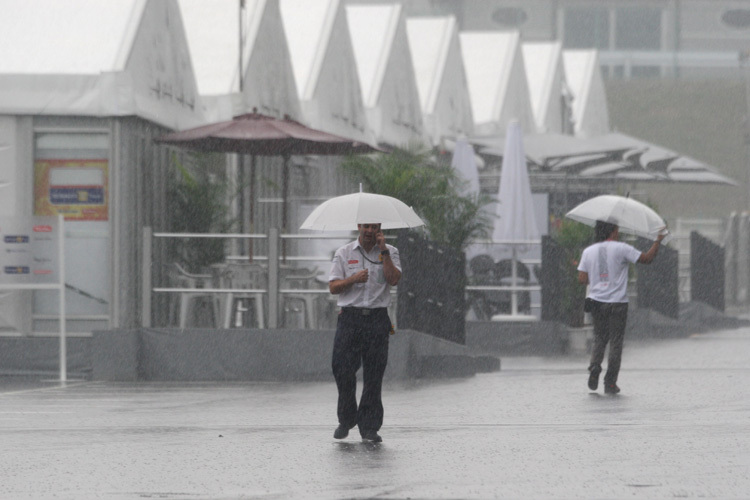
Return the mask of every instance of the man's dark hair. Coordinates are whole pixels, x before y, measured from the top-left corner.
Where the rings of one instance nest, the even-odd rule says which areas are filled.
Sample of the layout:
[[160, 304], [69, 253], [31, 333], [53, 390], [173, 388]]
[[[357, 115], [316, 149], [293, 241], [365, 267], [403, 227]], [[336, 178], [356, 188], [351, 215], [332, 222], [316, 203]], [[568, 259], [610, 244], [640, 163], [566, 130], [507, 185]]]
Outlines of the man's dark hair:
[[599, 220], [597, 220], [595, 226], [594, 230], [595, 234], [595, 241], [599, 242], [607, 240], [611, 235], [618, 227], [616, 224], [611, 223]]

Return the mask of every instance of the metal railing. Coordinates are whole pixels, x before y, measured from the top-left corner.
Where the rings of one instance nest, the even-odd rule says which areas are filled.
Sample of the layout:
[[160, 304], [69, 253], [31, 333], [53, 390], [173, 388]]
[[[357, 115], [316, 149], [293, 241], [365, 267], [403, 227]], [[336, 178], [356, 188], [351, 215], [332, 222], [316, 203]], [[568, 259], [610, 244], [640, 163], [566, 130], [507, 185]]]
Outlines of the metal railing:
[[[530, 276], [536, 284], [518, 284], [519, 278], [517, 271], [519, 263], [532, 269], [536, 266], [541, 265], [541, 258], [519, 258], [519, 249], [523, 247], [541, 247], [541, 240], [478, 240], [472, 244], [483, 245], [487, 247], [498, 247], [509, 248], [511, 252], [512, 272], [510, 277], [511, 284], [493, 285], [467, 285], [464, 289], [468, 292], [474, 291], [485, 292], [509, 292], [511, 297], [510, 312], [506, 315], [498, 315], [498, 319], [515, 320], [523, 319], [532, 320], [538, 319], [541, 315], [541, 304], [532, 299], [529, 306], [532, 314], [521, 314], [518, 308], [519, 302], [519, 294], [525, 292], [533, 293], [541, 291], [541, 287], [538, 283], [538, 278], [530, 269]], [[490, 250], [489, 253], [497, 253]], [[538, 311], [539, 315], [533, 314]]]
[[[142, 315], [144, 327], [150, 327], [152, 319], [152, 298], [154, 294], [176, 294], [180, 293], [225, 295], [240, 294], [263, 294], [266, 300], [268, 328], [278, 328], [280, 324], [280, 307], [284, 296], [295, 294], [326, 295], [330, 293], [327, 287], [309, 288], [282, 288], [280, 266], [286, 262], [297, 263], [330, 261], [330, 257], [317, 255], [284, 255], [281, 249], [283, 240], [329, 239], [334, 240], [351, 239], [356, 236], [293, 234], [281, 234], [277, 228], [270, 229], [268, 234], [222, 233], [223, 234], [153, 232], [147, 226], [143, 235], [143, 262]], [[194, 287], [152, 286], [153, 239], [176, 239], [200, 238], [213, 239], [239, 239], [264, 241], [268, 248], [267, 255], [226, 255], [226, 262], [263, 262], [267, 267], [267, 287], [244, 289], [209, 286]], [[508, 319], [536, 319], [536, 315], [520, 314], [518, 310], [518, 294], [526, 292], [532, 293], [541, 291], [539, 284], [518, 284], [518, 279], [512, 279], [511, 284], [493, 285], [469, 285], [464, 289], [468, 292], [507, 292], [511, 294], [511, 311]], [[514, 269], [518, 264], [530, 265], [541, 264], [541, 259], [518, 259], [515, 249], [519, 246], [537, 246], [542, 243], [538, 240], [528, 241], [477, 241], [478, 244], [510, 246], [513, 250]], [[539, 311], [541, 305], [537, 302], [531, 302], [531, 311]], [[396, 287], [391, 290], [395, 301]]]

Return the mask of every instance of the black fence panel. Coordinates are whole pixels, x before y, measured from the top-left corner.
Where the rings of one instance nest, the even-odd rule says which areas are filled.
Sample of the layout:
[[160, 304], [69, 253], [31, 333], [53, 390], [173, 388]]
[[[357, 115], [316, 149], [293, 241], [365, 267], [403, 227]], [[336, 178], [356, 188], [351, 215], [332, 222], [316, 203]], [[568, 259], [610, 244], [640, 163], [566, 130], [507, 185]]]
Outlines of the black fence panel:
[[400, 328], [410, 329], [461, 344], [465, 344], [465, 326], [466, 304], [465, 296], [466, 274], [466, 262], [464, 253], [439, 245], [424, 238], [412, 231], [399, 231], [397, 245], [401, 259], [402, 277], [398, 285], [397, 304], [397, 322]]
[[725, 310], [725, 252], [722, 247], [694, 230], [690, 236], [690, 261], [691, 283], [691, 301], [702, 302], [722, 312]]
[[[557, 321], [567, 324], [571, 324], [571, 315], [577, 312], [578, 307], [570, 300], [565, 298], [571, 291], [571, 287], [576, 286], [570, 283], [571, 277], [571, 263], [564, 248], [560, 245], [551, 236], [542, 236], [542, 257], [541, 274], [539, 278], [541, 289], [541, 320], [546, 321]], [[585, 293], [585, 288], [580, 286], [580, 315], [583, 316], [583, 300]]]
[[[679, 315], [679, 284], [678, 261], [678, 251], [667, 246], [662, 246], [653, 262], [649, 265], [637, 264], [637, 303], [639, 308], [654, 310], [666, 316], [677, 319]], [[654, 242], [639, 237], [634, 246], [645, 253]]]

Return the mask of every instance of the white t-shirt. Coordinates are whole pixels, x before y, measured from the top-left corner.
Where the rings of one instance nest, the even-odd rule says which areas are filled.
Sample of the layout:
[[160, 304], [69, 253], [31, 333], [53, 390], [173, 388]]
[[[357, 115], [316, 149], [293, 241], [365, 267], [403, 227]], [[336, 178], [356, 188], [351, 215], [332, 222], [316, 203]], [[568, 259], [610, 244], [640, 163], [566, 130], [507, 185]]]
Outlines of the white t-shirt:
[[600, 302], [613, 303], [628, 303], [627, 293], [628, 271], [630, 263], [636, 263], [641, 256], [641, 252], [627, 243], [616, 241], [603, 241], [589, 246], [584, 250], [577, 271], [587, 272], [589, 281], [589, 290], [588, 297]]
[[[339, 248], [334, 255], [329, 276], [329, 281], [344, 279], [349, 277], [366, 268], [369, 272], [369, 277], [367, 283], [356, 283], [338, 295], [337, 306], [342, 307], [349, 306], [371, 308], [388, 307], [391, 301], [390, 292], [390, 287], [385, 279], [379, 246], [375, 245], [368, 254], [360, 245], [358, 239]], [[394, 246], [386, 244], [386, 248], [390, 251], [390, 258], [396, 268], [401, 271], [399, 252]]]

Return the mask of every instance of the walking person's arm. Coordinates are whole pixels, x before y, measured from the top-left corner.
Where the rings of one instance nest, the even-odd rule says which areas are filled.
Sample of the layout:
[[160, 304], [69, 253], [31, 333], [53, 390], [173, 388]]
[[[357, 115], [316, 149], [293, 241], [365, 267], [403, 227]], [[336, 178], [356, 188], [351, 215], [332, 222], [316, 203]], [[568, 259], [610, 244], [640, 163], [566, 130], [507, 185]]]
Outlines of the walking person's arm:
[[364, 269], [349, 277], [344, 279], [342, 279], [329, 281], [329, 290], [331, 294], [336, 295], [341, 293], [356, 283], [365, 283], [368, 279], [368, 269]]
[[644, 264], [649, 264], [653, 261], [657, 254], [662, 241], [666, 235], [666, 233], [662, 231], [657, 237], [657, 238], [647, 252], [641, 254], [637, 262]]
[[588, 277], [588, 273], [584, 271], [579, 271], [578, 274], [578, 282], [583, 285], [588, 285], [589, 283]]
[[377, 244], [381, 251], [384, 276], [387, 283], [391, 286], [396, 286], [400, 279], [401, 273], [395, 265], [386, 246], [385, 238], [382, 232], [379, 232], [377, 236]]
[[367, 269], [363, 269], [350, 276], [346, 277], [345, 256], [341, 253], [342, 249], [339, 249], [334, 256], [329, 281], [329, 290], [332, 295], [337, 295], [342, 293], [356, 283], [363, 283], [367, 282], [369, 275]]

